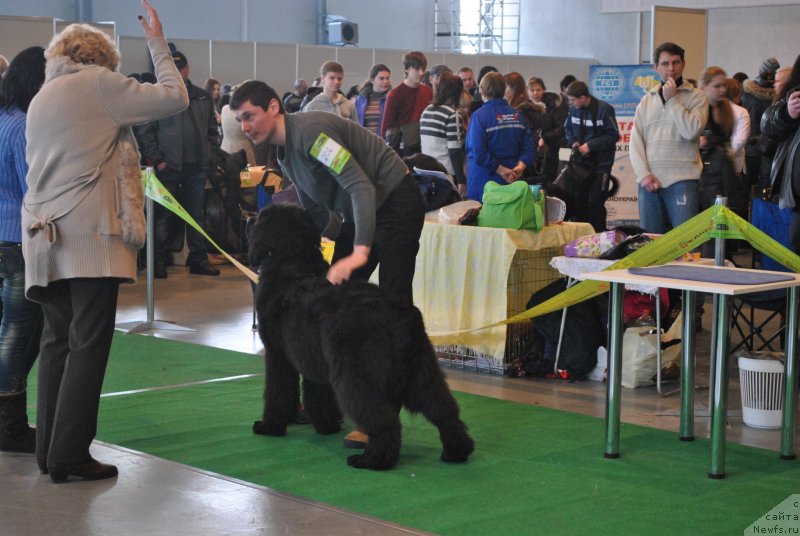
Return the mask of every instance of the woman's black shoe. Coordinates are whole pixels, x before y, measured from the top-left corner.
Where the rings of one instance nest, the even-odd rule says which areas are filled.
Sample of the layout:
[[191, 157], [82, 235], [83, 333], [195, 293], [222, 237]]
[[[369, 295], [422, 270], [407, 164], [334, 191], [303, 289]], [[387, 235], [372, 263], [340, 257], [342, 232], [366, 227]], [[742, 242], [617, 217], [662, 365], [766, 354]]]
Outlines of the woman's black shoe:
[[102, 463], [90, 458], [88, 461], [79, 464], [75, 466], [56, 465], [49, 467], [50, 477], [53, 483], [63, 483], [68, 481], [69, 477], [74, 477], [81, 480], [98, 480], [116, 477], [119, 474], [116, 466]]

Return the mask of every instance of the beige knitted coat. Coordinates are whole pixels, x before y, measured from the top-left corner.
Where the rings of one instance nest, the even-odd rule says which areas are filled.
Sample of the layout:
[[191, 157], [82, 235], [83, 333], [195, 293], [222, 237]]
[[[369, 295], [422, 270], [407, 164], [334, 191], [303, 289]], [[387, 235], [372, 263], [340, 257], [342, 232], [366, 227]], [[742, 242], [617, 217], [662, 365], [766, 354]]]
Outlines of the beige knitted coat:
[[22, 208], [23, 252], [26, 263], [26, 297], [37, 302], [40, 288], [61, 279], [114, 277], [130, 283], [136, 281], [136, 255], [145, 238], [143, 206], [144, 196], [139, 170], [139, 154], [130, 126], [178, 113], [188, 105], [186, 89], [163, 37], [148, 40], [158, 84], [142, 84], [103, 67], [76, 63], [64, 56], [47, 62], [45, 83], [30, 105], [27, 120], [28, 189]]

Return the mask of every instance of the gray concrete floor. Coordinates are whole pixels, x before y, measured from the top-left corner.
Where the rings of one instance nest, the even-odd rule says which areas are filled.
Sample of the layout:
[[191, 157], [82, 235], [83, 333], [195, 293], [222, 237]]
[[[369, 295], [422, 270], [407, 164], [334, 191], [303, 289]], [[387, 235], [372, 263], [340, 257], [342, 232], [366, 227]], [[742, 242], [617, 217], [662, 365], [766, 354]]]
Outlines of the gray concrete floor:
[[94, 457], [119, 466], [119, 478], [92, 482], [77, 482], [58, 485], [51, 484], [48, 476], [40, 475], [33, 456], [0, 455], [0, 480], [3, 484], [0, 493], [0, 533], [6, 536], [79, 535], [184, 535], [189, 536], [233, 534], [242, 535], [283, 535], [316, 536], [322, 534], [336, 536], [425, 534], [379, 520], [341, 510], [305, 499], [286, 495], [269, 489], [111, 445], [95, 442], [92, 448]]
[[[66, 534], [78, 535], [113, 534], [120, 536], [150, 534], [214, 535], [219, 534], [420, 534], [416, 531], [320, 504], [111, 445], [96, 443], [92, 452], [98, 459], [119, 465], [121, 475], [114, 480], [53, 485], [46, 476], [39, 475], [33, 456], [0, 454], [0, 535]], [[224, 265], [220, 277], [191, 276], [184, 267], [169, 267], [169, 279], [155, 281], [155, 320], [168, 320], [195, 331], [151, 330], [148, 335], [263, 355], [263, 346], [252, 328], [252, 296], [249, 281], [230, 265]], [[603, 417], [605, 410], [605, 383], [518, 379], [444, 368], [452, 389], [486, 396]], [[679, 395], [659, 396], [654, 387], [623, 390], [622, 421], [678, 432]], [[780, 432], [743, 427], [739, 410], [738, 377], [735, 369], [732, 373], [727, 436], [729, 441], [775, 450], [779, 448]], [[146, 320], [146, 285], [143, 279], [134, 286], [122, 286], [116, 322], [128, 324]], [[708, 385], [708, 328], [711, 315], [705, 315], [705, 330], [698, 336], [698, 385]], [[701, 388], [696, 391], [696, 435], [708, 436], [707, 391]], [[678, 388], [677, 384], [666, 384], [665, 393]]]

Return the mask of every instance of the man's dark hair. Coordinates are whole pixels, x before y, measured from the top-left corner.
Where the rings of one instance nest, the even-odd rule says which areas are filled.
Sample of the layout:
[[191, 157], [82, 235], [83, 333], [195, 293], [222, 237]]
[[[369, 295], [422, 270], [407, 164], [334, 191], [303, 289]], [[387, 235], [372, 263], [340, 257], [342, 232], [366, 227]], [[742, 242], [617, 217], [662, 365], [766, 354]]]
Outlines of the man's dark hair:
[[738, 72], [731, 77], [736, 80], [741, 84], [743, 84], [745, 80], [749, 78], [747, 74], [743, 72]]
[[[576, 77], [570, 74], [569, 74], [565, 76], [564, 76], [560, 82], [560, 88], [562, 92], [573, 82], [576, 81]], [[545, 89], [544, 84], [542, 87]]]
[[683, 62], [685, 59], [685, 50], [677, 44], [670, 42], [665, 42], [658, 46], [655, 50], [653, 56], [653, 64], [658, 66], [659, 59], [662, 53], [666, 52], [671, 55], [678, 55]]
[[370, 70], [369, 77], [370, 80], [375, 78], [379, 73], [385, 71], [391, 73], [391, 69], [384, 64], [379, 63], [372, 66]]
[[477, 81], [478, 85], [485, 75], [491, 72], [499, 72], [497, 68], [493, 66], [489, 65], [485, 65], [480, 69]]
[[458, 70], [457, 74], [460, 74], [465, 72], [469, 72], [474, 74], [472, 69], [469, 67], [463, 67]]
[[2, 79], [2, 85], [0, 91], [0, 108], [15, 106], [26, 113], [30, 103], [43, 84], [45, 77], [45, 63], [44, 48], [35, 46], [23, 50], [12, 60]]
[[284, 113], [282, 102], [275, 90], [264, 82], [258, 81], [248, 81], [237, 87], [231, 98], [230, 107], [233, 110], [237, 110], [240, 106], [249, 101], [252, 105], [261, 107], [264, 111], [268, 109], [270, 103], [273, 99], [277, 101], [280, 108], [280, 113]]
[[461, 94], [463, 91], [463, 83], [459, 77], [451, 72], [443, 72], [440, 77], [437, 86], [434, 91], [435, 92], [432, 104], [437, 105], [450, 105], [458, 109]]
[[577, 98], [590, 95], [588, 87], [583, 81], [576, 80], [572, 82], [567, 86], [565, 90], [565, 94], [570, 97]]
[[410, 68], [421, 69], [425, 69], [427, 66], [427, 59], [423, 52], [416, 51], [412, 51], [404, 54], [402, 61], [404, 70], [406, 71]]

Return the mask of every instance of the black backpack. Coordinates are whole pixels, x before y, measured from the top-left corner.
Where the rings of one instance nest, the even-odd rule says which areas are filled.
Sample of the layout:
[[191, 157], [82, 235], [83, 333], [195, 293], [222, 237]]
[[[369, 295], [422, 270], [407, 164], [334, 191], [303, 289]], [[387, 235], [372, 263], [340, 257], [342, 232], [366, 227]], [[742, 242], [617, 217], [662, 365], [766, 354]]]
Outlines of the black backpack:
[[425, 211], [428, 212], [456, 202], [460, 200], [458, 193], [447, 179], [414, 173], [412, 175], [416, 182], [422, 195], [425, 207]]
[[[566, 371], [570, 380], [584, 380], [597, 364], [597, 348], [605, 344], [605, 332], [601, 321], [605, 316], [593, 299], [570, 306], [567, 316], [558, 367]], [[528, 376], [542, 377], [552, 372], [556, 353], [562, 316], [562, 311], [560, 310], [533, 319], [533, 328], [529, 340], [524, 341], [520, 357], [520, 366]], [[564, 291], [566, 287], [565, 281], [560, 279], [534, 293], [526, 306], [529, 309]]]

